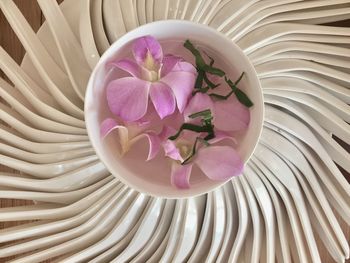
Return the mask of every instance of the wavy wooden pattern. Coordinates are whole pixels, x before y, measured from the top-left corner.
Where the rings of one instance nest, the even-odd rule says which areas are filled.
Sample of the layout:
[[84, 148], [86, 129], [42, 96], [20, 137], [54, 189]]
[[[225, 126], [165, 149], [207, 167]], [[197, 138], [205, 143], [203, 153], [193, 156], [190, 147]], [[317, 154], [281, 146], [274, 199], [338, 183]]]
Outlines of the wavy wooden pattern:
[[[319, 0], [311, 1], [289, 0], [239, 0], [102, 0], [66, 0], [60, 7], [53, 1], [39, 1], [42, 11], [50, 19], [35, 33], [41, 23], [40, 9], [31, 3], [16, 1], [19, 5], [28, 6], [24, 17], [12, 0], [0, 0], [0, 8], [28, 53], [21, 66], [17, 64], [22, 54], [7, 54], [8, 48], [0, 48], [0, 66], [3, 73], [0, 80], [0, 165], [0, 197], [3, 203], [14, 198], [20, 199], [0, 209], [0, 262], [36, 262], [48, 260], [52, 262], [263, 262], [342, 262], [349, 258], [350, 187], [344, 175], [350, 173], [350, 105], [350, 28], [320, 25], [350, 18], [350, 0]], [[110, 174], [96, 156], [87, 138], [82, 112], [84, 88], [89, 73], [110, 43], [129, 30], [151, 21], [174, 18], [191, 20], [217, 28], [238, 43], [251, 60], [261, 80], [266, 108], [264, 128], [259, 145], [242, 176], [234, 179], [220, 189], [200, 197], [181, 200], [168, 200], [149, 197], [126, 187]], [[32, 30], [26, 19], [33, 21], [33, 14], [40, 18]], [[8, 31], [2, 31], [2, 37], [12, 36]], [[23, 50], [16, 46], [11, 50]]]

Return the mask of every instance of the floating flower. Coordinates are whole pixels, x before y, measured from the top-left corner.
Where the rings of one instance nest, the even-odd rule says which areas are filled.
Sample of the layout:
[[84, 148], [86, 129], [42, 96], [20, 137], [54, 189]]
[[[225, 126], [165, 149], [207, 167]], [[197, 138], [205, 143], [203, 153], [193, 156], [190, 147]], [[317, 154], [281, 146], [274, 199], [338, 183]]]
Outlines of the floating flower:
[[[212, 180], [219, 181], [225, 181], [233, 177], [241, 174], [243, 170], [244, 164], [236, 150], [231, 146], [212, 145], [225, 139], [235, 140], [232, 137], [228, 136], [224, 133], [217, 132], [215, 138], [205, 141], [199, 137], [196, 133], [189, 131], [184, 131], [181, 137], [179, 137], [175, 140], [166, 140], [163, 144], [164, 151], [166, 156], [173, 160], [171, 167], [171, 183], [178, 188], [183, 189], [190, 188], [190, 176], [192, 171], [193, 165], [197, 165], [206, 176]], [[169, 131], [167, 135], [171, 134]]]
[[113, 65], [129, 73], [132, 77], [126, 77], [117, 79], [110, 82], [107, 87], [107, 100], [111, 112], [129, 122], [136, 121], [143, 117], [147, 112], [149, 97], [152, 102], [156, 111], [161, 119], [175, 112], [176, 106], [182, 113], [192, 92], [196, 78], [197, 73], [195, 67], [191, 64], [174, 55], [164, 55], [160, 44], [153, 36], [145, 36], [135, 40], [133, 44], [133, 54], [135, 61], [128, 59], [124, 59], [110, 63]]
[[235, 139], [225, 132], [228, 131], [236, 131], [246, 129], [249, 123], [250, 116], [249, 111], [245, 106], [241, 104], [235, 96], [227, 99], [218, 101], [205, 94], [199, 92], [195, 94], [184, 111], [185, 123], [181, 125], [179, 131], [171, 134], [163, 145], [165, 155], [174, 160], [171, 171], [171, 183], [177, 187], [183, 189], [190, 187], [189, 180], [193, 165], [197, 165], [208, 178], [218, 181], [224, 181], [234, 176], [241, 174], [244, 166], [244, 164], [236, 150], [231, 146], [212, 145], [224, 139]]
[[119, 139], [121, 150], [122, 155], [126, 153], [134, 143], [141, 139], [146, 138], [149, 144], [149, 150], [147, 160], [153, 159], [159, 151], [161, 146], [160, 137], [153, 131], [148, 129], [148, 122], [138, 123], [123, 124], [118, 122], [115, 118], [107, 118], [101, 123], [100, 130], [100, 134], [102, 138], [104, 138], [113, 131], [117, 130], [119, 135]]

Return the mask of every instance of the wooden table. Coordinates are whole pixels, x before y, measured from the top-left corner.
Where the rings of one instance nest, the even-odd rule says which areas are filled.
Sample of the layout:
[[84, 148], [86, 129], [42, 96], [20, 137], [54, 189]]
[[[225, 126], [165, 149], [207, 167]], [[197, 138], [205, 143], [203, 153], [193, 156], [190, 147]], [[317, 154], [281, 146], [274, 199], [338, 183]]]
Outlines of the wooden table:
[[[0, 17], [0, 41], [1, 45], [10, 55], [18, 63], [20, 63], [25, 53], [25, 52], [22, 46], [1, 12]], [[15, 0], [15, 2], [22, 12], [35, 31], [37, 31], [45, 20], [38, 5], [36, 1], [32, 0]], [[7, 207], [20, 206], [25, 205], [32, 204], [31, 201], [18, 200], [10, 199], [0, 199], [0, 207]], [[317, 241], [319, 245], [322, 262], [327, 263], [334, 262], [321, 242], [317, 236]], [[350, 241], [350, 227], [338, 216], [337, 216], [346, 235], [349, 243]], [[4, 223], [0, 223], [0, 229], [8, 227], [17, 225], [24, 222], [6, 222]], [[16, 171], [7, 167], [0, 165], [0, 171], [11, 172], [16, 172]], [[344, 22], [339, 22], [333, 25], [342, 26], [346, 26], [350, 27], [350, 21], [346, 21]], [[0, 72], [2, 78], [7, 79], [3, 72]], [[7, 261], [5, 260], [1, 260], [0, 258], [0, 263]], [[62, 0], [57, 0], [58, 2], [62, 2]], [[350, 260], [346, 261], [350, 263]]]

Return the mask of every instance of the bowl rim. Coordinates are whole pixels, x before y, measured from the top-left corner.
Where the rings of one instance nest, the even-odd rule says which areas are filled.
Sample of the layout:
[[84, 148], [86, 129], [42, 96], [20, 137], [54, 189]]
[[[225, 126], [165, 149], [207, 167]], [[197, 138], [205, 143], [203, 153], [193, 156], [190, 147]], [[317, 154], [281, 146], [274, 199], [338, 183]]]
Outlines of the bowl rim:
[[[236, 52], [240, 52], [246, 59], [247, 64], [254, 74], [257, 81], [256, 82], [260, 91], [258, 95], [262, 105], [261, 111], [261, 118], [258, 124], [259, 130], [257, 134], [255, 143], [251, 150], [249, 155], [244, 160], [244, 164], [247, 163], [255, 151], [262, 133], [265, 114], [264, 101], [261, 84], [254, 66], [253, 65], [248, 56], [246, 56], [241, 48], [234, 42], [225, 35], [217, 30], [206, 25], [191, 21], [171, 19], [167, 20], [155, 21], [138, 27], [128, 32], [127, 32], [114, 42], [102, 55], [92, 72], [89, 79], [85, 95], [84, 112], [86, 127], [89, 139], [99, 159], [106, 167], [111, 174], [123, 183], [133, 189], [143, 194], [144, 194], [159, 198], [178, 199], [194, 197], [209, 193], [224, 185], [234, 178], [231, 178], [225, 181], [214, 181], [213, 185], [205, 191], [199, 191], [199, 189], [191, 190], [184, 192], [178, 191], [179, 194], [157, 194], [145, 188], [140, 187], [132, 182], [125, 179], [120, 173], [114, 174], [114, 168], [102, 158], [102, 153], [100, 153], [96, 144], [95, 140], [89, 131], [92, 124], [88, 121], [88, 113], [87, 109], [88, 105], [87, 100], [89, 93], [93, 88], [93, 83], [96, 75], [99, 68], [105, 64], [112, 55], [108, 51], [113, 49], [119, 42], [123, 41], [136, 32], [145, 28], [155, 26], [159, 24], [166, 24], [174, 26], [175, 24], [185, 26], [187, 25], [200, 27], [205, 30], [213, 34], [230, 41], [230, 44], [235, 48]], [[132, 39], [128, 40], [132, 42]], [[123, 46], [127, 43], [126, 41]]]

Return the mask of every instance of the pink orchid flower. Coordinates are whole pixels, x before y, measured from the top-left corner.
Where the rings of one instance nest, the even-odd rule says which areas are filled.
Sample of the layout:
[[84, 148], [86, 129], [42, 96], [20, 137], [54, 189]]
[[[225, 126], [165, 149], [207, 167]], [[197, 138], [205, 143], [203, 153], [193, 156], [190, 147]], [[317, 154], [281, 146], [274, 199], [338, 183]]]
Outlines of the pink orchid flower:
[[235, 95], [231, 96], [226, 100], [220, 100], [214, 101], [209, 95], [198, 92], [192, 97], [184, 111], [185, 121], [188, 122], [194, 122], [197, 120], [190, 119], [189, 115], [203, 110], [210, 109], [212, 113], [213, 117], [213, 122], [217, 130], [228, 132], [233, 131], [237, 131], [247, 129], [250, 121], [250, 113], [248, 108], [239, 102]]
[[[190, 176], [192, 171], [193, 165], [197, 165], [206, 176], [212, 180], [219, 181], [225, 181], [233, 177], [241, 174], [243, 170], [244, 164], [236, 150], [229, 146], [213, 145], [225, 139], [235, 140], [224, 133], [217, 132], [216, 137], [208, 141], [210, 144], [209, 146], [199, 145], [196, 153], [190, 163], [182, 164], [191, 153], [195, 139], [198, 134], [191, 132], [184, 131], [182, 136], [175, 141], [169, 140], [165, 140], [163, 143], [163, 148], [165, 152], [165, 155], [173, 160], [171, 167], [171, 184], [180, 189], [186, 189], [190, 188]], [[165, 133], [167, 138], [174, 133], [168, 129], [166, 133], [162, 132], [163, 137]]]
[[143, 117], [147, 112], [149, 97], [161, 119], [175, 112], [176, 104], [178, 109], [182, 113], [192, 92], [196, 78], [197, 73], [195, 67], [189, 63], [176, 56], [170, 55], [164, 55], [160, 44], [153, 36], [145, 36], [135, 40], [133, 44], [133, 54], [135, 61], [128, 59], [124, 59], [110, 63], [113, 65], [129, 73], [132, 76], [117, 79], [110, 82], [107, 87], [107, 100], [111, 112], [129, 122], [136, 121]]
[[116, 119], [112, 118], [107, 118], [100, 124], [100, 134], [103, 139], [113, 131], [115, 130], [118, 131], [120, 145], [121, 147], [121, 155], [123, 155], [129, 150], [131, 146], [139, 140], [146, 138], [148, 141], [149, 146], [149, 150], [147, 160], [151, 160], [156, 156], [160, 149], [161, 145], [160, 137], [155, 132], [151, 130], [146, 130], [149, 126], [149, 122], [137, 123], [132, 123], [125, 125], [119, 123]]
[[[224, 181], [234, 176], [241, 174], [243, 170], [244, 164], [236, 150], [231, 146], [212, 145], [224, 139], [235, 139], [225, 132], [244, 130], [248, 127], [250, 120], [250, 116], [249, 109], [240, 103], [234, 95], [226, 100], [216, 101], [212, 99], [208, 94], [198, 93], [192, 97], [184, 111], [185, 122], [200, 123], [200, 119], [190, 119], [190, 115], [207, 109], [211, 110], [213, 117], [213, 122], [215, 129], [215, 138], [208, 141], [211, 146], [205, 146], [201, 145], [194, 156], [191, 162], [186, 164], [181, 164], [191, 153], [195, 139], [198, 134], [188, 131], [184, 131], [182, 136], [175, 141], [166, 140], [163, 144], [165, 155], [174, 160], [171, 171], [171, 183], [182, 190], [190, 187], [189, 180], [193, 165], [197, 165], [208, 178], [219, 181]], [[174, 131], [170, 134], [168, 130], [168, 135], [173, 135]]]

